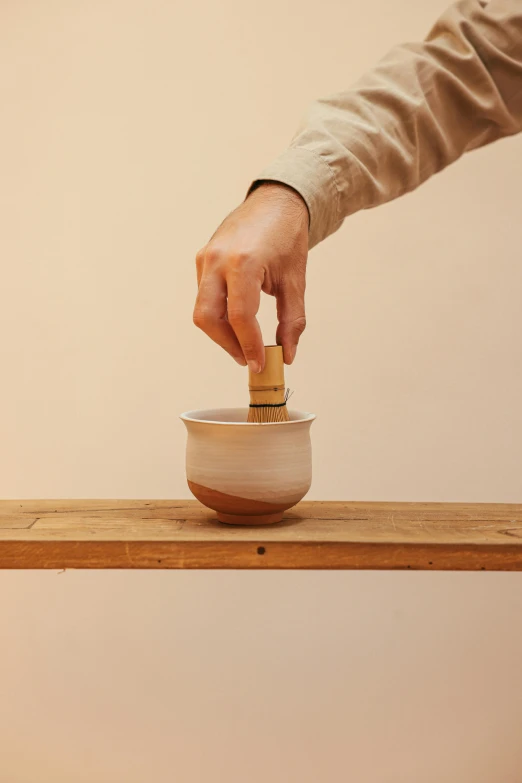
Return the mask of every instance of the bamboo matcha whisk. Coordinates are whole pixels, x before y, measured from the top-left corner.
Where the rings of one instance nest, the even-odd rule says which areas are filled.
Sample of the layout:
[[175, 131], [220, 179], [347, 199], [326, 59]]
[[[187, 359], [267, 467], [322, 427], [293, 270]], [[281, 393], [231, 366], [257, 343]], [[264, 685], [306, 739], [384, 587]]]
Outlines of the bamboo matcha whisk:
[[282, 346], [281, 345], [265, 346], [265, 369], [260, 373], [249, 372], [249, 382], [250, 402], [248, 418], [248, 422], [265, 423], [289, 421], [289, 415], [286, 403], [289, 397], [289, 391], [285, 387], [283, 352]]

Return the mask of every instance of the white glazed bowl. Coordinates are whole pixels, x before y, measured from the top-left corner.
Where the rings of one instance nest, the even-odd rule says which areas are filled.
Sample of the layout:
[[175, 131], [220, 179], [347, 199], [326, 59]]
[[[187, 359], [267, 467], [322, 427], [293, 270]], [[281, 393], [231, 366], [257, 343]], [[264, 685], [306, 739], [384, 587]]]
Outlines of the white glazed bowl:
[[290, 421], [269, 423], [248, 423], [248, 408], [231, 408], [190, 411], [180, 415], [188, 431], [186, 466], [188, 485], [195, 497], [206, 506], [216, 511], [219, 521], [234, 524], [268, 524], [280, 521], [284, 511], [298, 503], [307, 493], [311, 484], [311, 454], [310, 427], [316, 415], [297, 411], [289, 411]]

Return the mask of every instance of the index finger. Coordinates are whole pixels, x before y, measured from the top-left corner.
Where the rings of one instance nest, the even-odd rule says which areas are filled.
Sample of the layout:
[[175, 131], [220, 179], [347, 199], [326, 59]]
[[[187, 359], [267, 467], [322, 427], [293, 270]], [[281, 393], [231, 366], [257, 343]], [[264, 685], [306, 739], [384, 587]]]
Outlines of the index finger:
[[226, 284], [221, 275], [214, 273], [198, 276], [200, 280], [198, 292], [194, 309], [193, 318], [195, 325], [202, 329], [209, 337], [222, 347], [240, 364], [244, 366], [245, 362], [240, 346], [231, 326], [227, 319], [227, 313]]
[[263, 340], [260, 327], [256, 317], [260, 304], [261, 290], [263, 282], [261, 275], [249, 274], [246, 268], [239, 270], [233, 269], [228, 271], [226, 276], [227, 286], [227, 318], [239, 342], [245, 358], [251, 370], [257, 373], [263, 369], [265, 360]]

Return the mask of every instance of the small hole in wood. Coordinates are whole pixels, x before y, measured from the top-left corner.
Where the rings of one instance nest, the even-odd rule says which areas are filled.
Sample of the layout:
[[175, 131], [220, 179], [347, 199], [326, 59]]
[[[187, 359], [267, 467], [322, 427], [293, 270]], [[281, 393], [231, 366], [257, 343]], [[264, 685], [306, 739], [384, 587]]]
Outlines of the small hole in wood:
[[433, 562], [431, 561], [429, 561], [429, 565], [433, 565]]
[[260, 555], [264, 555], [266, 550], [265, 551], [265, 547], [261, 546], [257, 548], [257, 553]]
[[158, 564], [161, 564], [162, 562], [161, 558], [160, 560], [159, 558], [157, 561]]

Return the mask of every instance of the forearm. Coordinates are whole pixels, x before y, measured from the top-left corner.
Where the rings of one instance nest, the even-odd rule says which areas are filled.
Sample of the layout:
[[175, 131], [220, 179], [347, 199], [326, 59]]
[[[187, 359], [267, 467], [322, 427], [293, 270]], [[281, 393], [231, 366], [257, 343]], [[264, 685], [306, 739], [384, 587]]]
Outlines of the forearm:
[[359, 210], [377, 206], [407, 193], [470, 150], [522, 130], [522, 0], [465, 0], [449, 8], [435, 25], [423, 43], [398, 46], [350, 89], [314, 103], [289, 149], [260, 173], [260, 179], [280, 181], [294, 188], [306, 202], [310, 213], [310, 248], [338, 228], [345, 217]]

